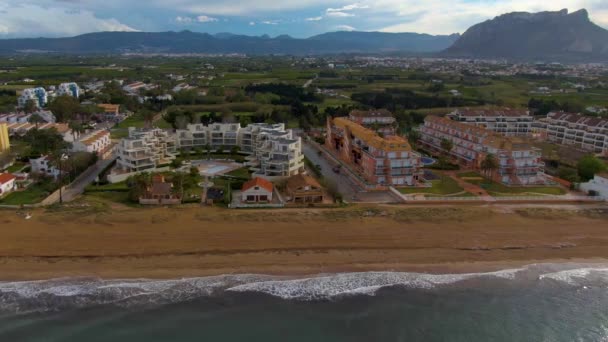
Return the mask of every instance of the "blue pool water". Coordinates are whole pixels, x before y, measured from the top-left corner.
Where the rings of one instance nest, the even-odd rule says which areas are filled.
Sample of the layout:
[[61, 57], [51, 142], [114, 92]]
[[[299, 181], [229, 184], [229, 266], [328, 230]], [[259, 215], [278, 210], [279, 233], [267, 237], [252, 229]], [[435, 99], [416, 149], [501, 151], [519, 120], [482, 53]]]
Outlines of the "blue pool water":
[[428, 157], [422, 157], [421, 159], [422, 163], [426, 166], [432, 165], [436, 163], [436, 160], [432, 158]]

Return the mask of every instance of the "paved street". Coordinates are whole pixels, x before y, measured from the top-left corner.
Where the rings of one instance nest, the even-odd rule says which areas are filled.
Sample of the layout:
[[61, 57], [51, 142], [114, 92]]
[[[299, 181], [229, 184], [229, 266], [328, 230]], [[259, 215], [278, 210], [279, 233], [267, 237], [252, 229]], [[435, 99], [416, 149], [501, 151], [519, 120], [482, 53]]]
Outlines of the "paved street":
[[372, 192], [362, 191], [359, 186], [352, 182], [348, 176], [343, 173], [337, 174], [332, 170], [337, 164], [318, 154], [318, 149], [312, 144], [304, 142], [303, 145], [303, 151], [306, 156], [313, 164], [320, 165], [323, 177], [336, 184], [345, 201], [348, 202], [384, 203], [391, 203], [400, 201], [401, 200], [388, 191], [374, 191]]

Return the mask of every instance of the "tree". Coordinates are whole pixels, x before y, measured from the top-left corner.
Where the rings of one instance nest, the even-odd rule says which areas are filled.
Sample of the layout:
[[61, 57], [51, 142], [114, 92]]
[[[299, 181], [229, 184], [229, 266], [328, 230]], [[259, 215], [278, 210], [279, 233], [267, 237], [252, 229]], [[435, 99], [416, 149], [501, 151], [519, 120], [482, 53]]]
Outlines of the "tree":
[[80, 104], [76, 98], [67, 95], [65, 96], [60, 96], [56, 98], [48, 106], [49, 110], [53, 112], [58, 122], [67, 122], [73, 119], [78, 114], [81, 112], [81, 108]]
[[29, 101], [28, 99], [23, 107], [23, 111], [26, 113], [31, 113], [35, 112], [38, 108], [37, 104], [35, 100], [30, 99]]
[[421, 137], [421, 134], [416, 130], [411, 130], [408, 134], [407, 136], [410, 143], [415, 146], [417, 144]]
[[443, 150], [447, 153], [449, 154], [452, 150], [454, 147], [453, 143], [451, 140], [444, 138], [441, 141], [440, 145]]
[[68, 125], [72, 132], [72, 134], [76, 140], [77, 139], [79, 138], [81, 134], [85, 132], [84, 126], [79, 122], [75, 121], [70, 121]]
[[486, 157], [482, 161], [480, 166], [485, 175], [490, 178], [495, 170], [499, 168], [499, 163], [495, 156], [493, 154], [489, 154], [485, 156]]
[[129, 194], [129, 199], [134, 202], [138, 202], [141, 196], [143, 196], [151, 185], [151, 174], [147, 173], [141, 173], [143, 174], [138, 174], [130, 177], [127, 181], [127, 183], [130, 189]]
[[236, 155], [240, 152], [240, 147], [236, 145], [232, 147], [231, 148], [231, 153], [233, 158], [237, 156]]
[[142, 118], [144, 120], [145, 124], [146, 127], [149, 128], [151, 127], [154, 119], [156, 115], [155, 113], [148, 109], [143, 109], [138, 112], [138, 113]]
[[34, 156], [46, 155], [52, 152], [65, 150], [69, 147], [69, 143], [65, 142], [61, 134], [54, 128], [50, 129], [44, 130], [33, 129], [27, 132], [24, 137], [24, 141], [27, 142], [31, 150], [31, 155]]
[[581, 181], [585, 182], [590, 180], [594, 178], [595, 174], [599, 173], [606, 170], [606, 165], [603, 161], [592, 155], [587, 155], [580, 159], [577, 165], [578, 173], [581, 179]]

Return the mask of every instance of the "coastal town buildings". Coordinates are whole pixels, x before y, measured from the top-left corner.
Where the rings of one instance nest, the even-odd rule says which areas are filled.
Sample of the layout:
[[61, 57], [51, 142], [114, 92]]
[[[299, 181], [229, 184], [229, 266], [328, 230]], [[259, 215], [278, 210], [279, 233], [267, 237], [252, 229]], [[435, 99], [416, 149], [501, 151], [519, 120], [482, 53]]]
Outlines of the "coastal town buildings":
[[371, 129], [384, 136], [392, 136], [397, 135], [397, 124], [396, 119], [392, 113], [385, 109], [375, 109], [371, 110], [354, 110], [350, 112], [349, 119], [354, 122], [367, 128]]
[[16, 180], [17, 178], [13, 175], [9, 173], [0, 173], [0, 198], [5, 196], [12, 192], [16, 189]]
[[47, 105], [48, 99], [47, 93], [45, 89], [41, 87], [35, 88], [28, 88], [23, 90], [17, 100], [19, 107], [25, 107], [28, 101], [32, 100], [36, 106], [36, 107], [41, 108]]
[[58, 86], [56, 90], [56, 95], [59, 96], [69, 96], [77, 98], [80, 96], [80, 88], [77, 83], [71, 82], [69, 83], [63, 83]]
[[116, 149], [117, 157], [117, 168], [122, 171], [128, 173], [148, 171], [153, 170], [159, 166], [166, 165], [176, 158], [177, 152], [177, 144], [175, 136], [165, 130], [159, 129], [138, 129], [130, 126], [128, 137], [121, 140]]
[[[446, 118], [434, 116], [426, 116], [424, 125], [420, 128], [421, 138], [419, 142], [424, 148], [432, 152], [441, 153], [451, 157], [465, 167], [476, 169], [480, 169], [483, 160], [490, 154], [494, 156], [498, 162], [498, 169], [493, 172], [493, 178], [506, 185], [520, 185], [543, 184], [547, 181], [544, 174], [544, 164], [541, 160], [541, 151], [516, 137], [504, 137], [493, 131]], [[451, 142], [452, 149], [447, 152], [441, 144], [444, 140]]]
[[304, 168], [304, 156], [302, 152], [302, 142], [300, 137], [295, 137], [292, 130], [286, 130], [284, 124], [251, 124], [243, 128], [237, 123], [215, 123], [207, 126], [202, 124], [188, 125], [185, 130], [178, 130], [176, 134], [179, 148], [186, 150], [211, 148], [213, 150], [222, 150], [227, 151], [236, 147], [241, 152], [249, 155], [247, 164], [254, 172], [253, 176], [269, 178], [286, 178], [300, 173]]
[[272, 202], [274, 188], [273, 184], [269, 181], [259, 177], [257, 177], [243, 184], [241, 195], [241, 200], [243, 203], [254, 204], [263, 204]]
[[608, 119], [604, 118], [594, 117], [571, 113], [561, 112], [551, 112], [544, 118], [535, 123], [539, 129], [543, 131], [548, 141], [559, 144], [577, 147], [583, 150], [606, 156], [608, 156]]
[[326, 146], [341, 160], [361, 173], [367, 182], [376, 186], [415, 186], [421, 178], [421, 156], [413, 150], [410, 144], [405, 138], [394, 136], [381, 137], [374, 131], [346, 118], [335, 118], [327, 120]]
[[97, 154], [100, 158], [106, 158], [111, 151], [112, 144], [110, 136], [110, 132], [106, 130], [97, 130], [80, 137], [72, 143], [72, 150], [76, 152], [84, 152], [93, 153]]
[[505, 136], [527, 136], [531, 134], [534, 120], [533, 116], [526, 110], [507, 109], [457, 109], [446, 116], [452, 120], [484, 128], [495, 132]]
[[8, 126], [6, 123], [0, 123], [0, 153], [2, 153], [6, 152], [10, 150], [10, 142]]

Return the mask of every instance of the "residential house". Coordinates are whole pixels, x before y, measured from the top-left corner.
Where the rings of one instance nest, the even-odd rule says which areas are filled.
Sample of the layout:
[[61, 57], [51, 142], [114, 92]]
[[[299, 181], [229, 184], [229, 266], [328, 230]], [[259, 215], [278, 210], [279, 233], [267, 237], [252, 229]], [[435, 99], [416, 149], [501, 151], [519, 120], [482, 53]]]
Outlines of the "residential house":
[[[498, 160], [499, 168], [495, 172], [493, 177], [500, 182], [507, 185], [520, 185], [543, 184], [547, 181], [544, 172], [544, 164], [541, 159], [541, 151], [525, 142], [521, 138], [501, 136], [497, 133], [487, 129], [442, 117], [432, 116], [426, 116], [424, 125], [419, 129], [421, 135], [420, 144], [427, 150], [449, 156], [465, 167], [473, 169], [480, 169], [482, 161], [491, 154]], [[446, 152], [442, 145], [443, 140], [451, 141], [452, 149]]]
[[252, 204], [263, 204], [272, 202], [274, 186], [271, 182], [265, 179], [257, 177], [249, 181], [244, 184], [242, 188], [241, 197], [242, 202]]
[[30, 159], [31, 173], [40, 176], [53, 177], [51, 178], [57, 179], [61, 173], [60, 169], [54, 166], [49, 156], [45, 155], [34, 159]]
[[139, 200], [139, 203], [143, 205], [174, 205], [181, 204], [182, 201], [179, 195], [174, 193], [172, 183], [166, 182], [164, 176], [160, 175], [153, 175], [152, 183], [146, 190]]
[[16, 189], [16, 180], [17, 178], [13, 175], [9, 173], [0, 173], [0, 198], [3, 197]]
[[588, 193], [603, 197], [608, 199], [608, 173], [602, 173], [600, 174], [596, 174], [593, 179], [588, 182], [580, 184], [580, 190], [584, 191]]
[[324, 195], [323, 188], [316, 179], [308, 175], [300, 174], [290, 177], [287, 181], [286, 188], [287, 201], [293, 203], [300, 203], [304, 204], [309, 203], [322, 203], [324, 199]]
[[457, 109], [446, 116], [452, 120], [484, 128], [495, 132], [505, 136], [527, 136], [531, 134], [534, 120], [533, 116], [526, 110], [515, 110], [506, 108], [504, 109]]
[[341, 160], [359, 172], [368, 184], [376, 186], [412, 186], [417, 185], [422, 175], [421, 155], [413, 150], [407, 139], [396, 136], [381, 137], [374, 131], [346, 118], [335, 118], [327, 120], [326, 146]]

